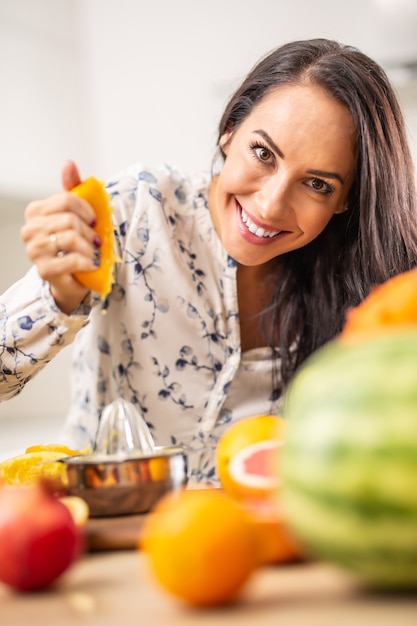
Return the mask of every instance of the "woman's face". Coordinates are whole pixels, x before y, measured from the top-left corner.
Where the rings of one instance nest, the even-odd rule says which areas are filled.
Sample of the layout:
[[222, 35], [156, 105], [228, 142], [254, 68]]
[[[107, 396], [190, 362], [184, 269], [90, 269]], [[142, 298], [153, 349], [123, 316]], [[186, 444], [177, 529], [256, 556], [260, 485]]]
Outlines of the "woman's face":
[[240, 264], [251, 266], [260, 265], [282, 254], [306, 245], [321, 233], [333, 215], [345, 211], [348, 192], [352, 182], [355, 163], [353, 140], [353, 122], [348, 110], [332, 98], [321, 88], [315, 85], [291, 86], [286, 85], [267, 95], [237, 129], [225, 134], [221, 140], [226, 157], [221, 173], [213, 182], [209, 202], [213, 222], [227, 252]]

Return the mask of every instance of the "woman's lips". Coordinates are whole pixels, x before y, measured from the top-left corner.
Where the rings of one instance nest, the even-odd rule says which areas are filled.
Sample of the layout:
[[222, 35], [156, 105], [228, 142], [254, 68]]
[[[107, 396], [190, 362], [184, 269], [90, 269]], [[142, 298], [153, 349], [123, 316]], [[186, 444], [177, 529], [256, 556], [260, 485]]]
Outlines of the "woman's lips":
[[236, 204], [240, 219], [241, 224], [246, 233], [251, 235], [264, 243], [266, 243], [275, 237], [282, 233], [288, 231], [276, 230], [270, 230], [259, 224], [256, 224], [253, 220], [244, 210], [240, 204], [236, 200]]
[[241, 217], [242, 221], [246, 226], [251, 233], [260, 238], [270, 238], [275, 236], [282, 231], [269, 231], [260, 226], [257, 226], [246, 213], [241, 207]]

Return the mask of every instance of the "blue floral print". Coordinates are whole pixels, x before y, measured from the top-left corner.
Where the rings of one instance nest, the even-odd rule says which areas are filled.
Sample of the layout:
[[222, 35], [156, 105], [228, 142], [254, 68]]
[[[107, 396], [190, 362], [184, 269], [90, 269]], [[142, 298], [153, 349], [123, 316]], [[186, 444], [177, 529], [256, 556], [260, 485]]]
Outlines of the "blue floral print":
[[272, 386], [272, 353], [267, 347], [241, 354], [236, 281], [236, 263], [225, 252], [211, 221], [207, 198], [210, 175], [205, 173], [188, 176], [167, 164], [153, 169], [137, 163], [108, 182], [107, 188], [112, 204], [118, 262], [112, 292], [104, 301], [91, 293], [72, 316], [61, 313], [34, 268], [0, 298], [0, 398], [5, 399], [14, 395], [65, 346], [73, 342], [72, 399], [62, 436], [68, 445], [82, 447], [93, 442], [102, 410], [117, 397], [122, 397], [134, 404], [145, 419], [158, 445], [182, 445], [189, 454], [190, 480], [216, 483], [213, 452], [218, 439], [230, 423], [245, 416], [279, 411], [280, 391]]

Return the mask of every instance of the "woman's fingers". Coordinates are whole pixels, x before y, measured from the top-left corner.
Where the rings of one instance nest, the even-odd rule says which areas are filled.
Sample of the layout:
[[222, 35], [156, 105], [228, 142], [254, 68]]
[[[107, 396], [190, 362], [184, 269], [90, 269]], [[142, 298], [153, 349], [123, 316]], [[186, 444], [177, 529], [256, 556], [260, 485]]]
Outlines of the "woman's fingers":
[[64, 165], [62, 169], [61, 177], [62, 181], [62, 186], [64, 190], [69, 191], [74, 187], [81, 183], [81, 178], [77, 167], [73, 161], [67, 161]]
[[60, 192], [42, 200], [33, 201], [26, 207], [25, 214], [25, 220], [28, 221], [34, 217], [43, 216], [49, 216], [52, 214], [65, 213], [77, 215], [88, 224], [95, 223], [95, 214], [93, 208], [83, 199], [69, 192]]
[[[72, 269], [68, 268], [69, 271], [80, 271], [79, 265], [80, 261], [77, 256], [86, 258], [84, 265], [91, 262], [97, 264], [100, 259], [99, 249], [100, 247], [100, 242], [93, 229], [82, 227], [81, 230], [86, 232], [79, 233], [78, 229], [70, 228], [55, 227], [48, 225], [47, 227], [36, 232], [31, 236], [26, 238], [26, 250], [29, 257], [32, 262], [37, 263], [43, 256], [49, 259], [52, 257], [61, 257], [65, 254], [74, 254], [74, 258], [77, 262]], [[84, 268], [81, 269], [93, 269], [92, 267]], [[65, 265], [65, 269], [69, 266]]]
[[[38, 258], [37, 263], [38, 271], [41, 277], [49, 282], [54, 283], [61, 280], [64, 276], [75, 272], [90, 271], [96, 269], [99, 258], [95, 259], [93, 255], [89, 256], [75, 252], [66, 252], [60, 249], [57, 253], [50, 256], [44, 255]], [[67, 278], [63, 281], [68, 284]]]
[[[72, 312], [88, 290], [72, 277], [75, 272], [92, 271], [100, 265], [100, 241], [93, 228], [95, 221], [95, 214], [93, 209], [87, 202], [68, 191], [64, 191], [41, 200], [32, 202], [27, 206], [25, 213], [25, 222], [21, 229], [21, 237], [26, 246], [27, 255], [36, 266], [42, 279], [49, 282], [51, 291], [59, 307], [65, 312]], [[70, 189], [80, 182], [78, 170], [71, 161], [64, 165], [62, 173], [62, 181], [65, 188]]]
[[[89, 244], [96, 243], [96, 234], [92, 227], [94, 211], [82, 200], [75, 202], [61, 204], [49, 199], [44, 202], [31, 203], [27, 208], [25, 214], [25, 223], [21, 229], [21, 236], [24, 243], [28, 244], [32, 239], [41, 238], [41, 245], [45, 242], [45, 237], [52, 233], [57, 233], [61, 231], [73, 231], [86, 239]], [[88, 209], [86, 212], [84, 204], [87, 205]], [[75, 206], [72, 210], [70, 204]], [[74, 196], [75, 201], [79, 200]]]

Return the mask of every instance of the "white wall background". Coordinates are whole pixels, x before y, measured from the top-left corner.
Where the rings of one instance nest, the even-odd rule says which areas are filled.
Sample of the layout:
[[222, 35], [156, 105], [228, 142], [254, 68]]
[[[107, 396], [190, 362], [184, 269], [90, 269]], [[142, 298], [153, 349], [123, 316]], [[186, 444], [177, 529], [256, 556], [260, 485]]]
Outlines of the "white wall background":
[[[187, 169], [209, 168], [215, 145], [218, 120], [229, 95], [259, 57], [278, 45], [292, 39], [326, 36], [357, 46], [387, 67], [417, 61], [417, 9], [414, 0], [315, 0], [215, 0], [0, 0], [0, 293], [29, 267], [19, 233], [26, 203], [60, 188], [60, 166], [68, 157], [76, 160], [85, 176], [93, 174], [103, 179], [138, 159], [151, 161], [170, 160]], [[67, 349], [15, 398], [0, 404], [0, 457], [24, 448], [27, 444], [56, 438], [69, 403], [68, 373], [71, 349]], [[406, 115], [413, 149], [417, 155], [417, 85], [403, 70], [393, 74]]]

